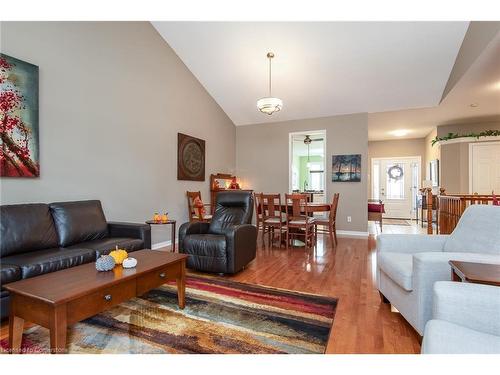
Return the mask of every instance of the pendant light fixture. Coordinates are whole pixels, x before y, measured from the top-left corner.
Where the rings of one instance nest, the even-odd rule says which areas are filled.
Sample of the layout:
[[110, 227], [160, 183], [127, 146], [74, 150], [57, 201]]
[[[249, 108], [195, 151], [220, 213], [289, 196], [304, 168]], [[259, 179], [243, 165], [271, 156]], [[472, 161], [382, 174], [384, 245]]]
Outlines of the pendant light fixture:
[[270, 115], [281, 110], [283, 106], [283, 103], [281, 99], [272, 96], [272, 84], [271, 62], [274, 57], [274, 52], [268, 52], [267, 57], [269, 60], [269, 96], [261, 98], [257, 102], [257, 108], [263, 113]]

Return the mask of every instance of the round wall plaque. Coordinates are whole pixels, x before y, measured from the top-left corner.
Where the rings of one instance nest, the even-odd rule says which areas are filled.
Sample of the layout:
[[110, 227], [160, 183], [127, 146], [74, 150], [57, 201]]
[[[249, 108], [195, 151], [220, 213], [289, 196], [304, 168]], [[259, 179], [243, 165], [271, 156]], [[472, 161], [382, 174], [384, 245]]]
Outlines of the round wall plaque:
[[205, 141], [200, 139], [189, 136], [184, 134], [178, 133], [178, 180], [186, 180], [205, 181]]

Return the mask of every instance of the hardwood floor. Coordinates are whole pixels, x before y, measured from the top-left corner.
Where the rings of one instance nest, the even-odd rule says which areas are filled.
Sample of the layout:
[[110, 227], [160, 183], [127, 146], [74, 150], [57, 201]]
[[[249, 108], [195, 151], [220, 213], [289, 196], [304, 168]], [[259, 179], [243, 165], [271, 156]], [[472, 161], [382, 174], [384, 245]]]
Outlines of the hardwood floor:
[[319, 236], [317, 250], [306, 252], [303, 248], [286, 249], [259, 247], [257, 258], [245, 270], [234, 276], [224, 276], [237, 281], [258, 284], [324, 295], [339, 298], [339, 302], [330, 339], [327, 348], [327, 353], [420, 353], [420, 337], [398, 312], [391, 312], [391, 305], [381, 303], [375, 280], [375, 239], [372, 235], [367, 239], [339, 238], [337, 247], [332, 249], [327, 236]]
[[[371, 236], [367, 239], [339, 237], [337, 248], [332, 248], [328, 237], [319, 236], [317, 249], [306, 251], [299, 247], [291, 249], [262, 247], [260, 239], [257, 257], [245, 270], [233, 276], [223, 276], [240, 282], [253, 283], [340, 298], [332, 331], [327, 348], [327, 353], [420, 353], [419, 336], [398, 312], [391, 312], [390, 305], [381, 303], [375, 280], [375, 237]], [[0, 338], [8, 337], [8, 326], [4, 320], [0, 330]], [[408, 227], [402, 227], [401, 231], [408, 230]]]

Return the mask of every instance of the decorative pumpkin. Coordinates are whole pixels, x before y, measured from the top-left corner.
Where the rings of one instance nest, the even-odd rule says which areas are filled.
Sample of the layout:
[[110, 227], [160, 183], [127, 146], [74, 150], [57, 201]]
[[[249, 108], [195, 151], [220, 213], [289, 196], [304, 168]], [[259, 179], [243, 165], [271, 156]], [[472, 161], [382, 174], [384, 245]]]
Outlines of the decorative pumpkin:
[[128, 258], [124, 259], [122, 264], [123, 268], [134, 268], [137, 264], [137, 260], [134, 258]]
[[116, 249], [110, 252], [109, 255], [114, 258], [116, 264], [122, 264], [123, 260], [127, 258], [128, 257], [128, 253], [124, 250], [122, 249], [118, 249], [118, 246], [116, 246]]
[[115, 262], [114, 258], [108, 255], [103, 255], [97, 259], [96, 262], [95, 266], [97, 271], [108, 271], [112, 270], [115, 266]]
[[154, 222], [159, 223], [161, 220], [161, 215], [160, 217], [159, 213], [155, 213], [153, 217], [153, 221], [156, 221]]

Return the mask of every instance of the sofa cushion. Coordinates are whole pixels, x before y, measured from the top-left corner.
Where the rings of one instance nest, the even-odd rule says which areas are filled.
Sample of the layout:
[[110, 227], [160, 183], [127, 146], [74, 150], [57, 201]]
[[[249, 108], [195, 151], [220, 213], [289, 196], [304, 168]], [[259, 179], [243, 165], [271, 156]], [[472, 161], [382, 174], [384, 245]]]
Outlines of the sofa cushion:
[[500, 337], [498, 336], [477, 331], [455, 324], [442, 320], [429, 320], [426, 325], [422, 347], [422, 354], [500, 354]]
[[412, 277], [413, 255], [411, 254], [389, 252], [385, 253], [383, 252], [378, 254], [377, 260], [379, 268], [390, 278], [402, 288], [408, 291], [412, 291]]
[[21, 275], [23, 279], [32, 277], [76, 266], [94, 261], [96, 258], [94, 250], [90, 249], [75, 248], [71, 249], [65, 248], [52, 248], [33, 252], [15, 255], [3, 258], [2, 262], [19, 266], [21, 270]]
[[143, 240], [139, 239], [120, 237], [111, 237], [107, 238], [82, 242], [72, 246], [68, 247], [68, 249], [77, 248], [93, 249], [96, 253], [96, 259], [102, 255], [107, 255], [118, 246], [118, 248], [126, 250], [129, 252], [131, 252], [144, 249], [144, 244]]
[[190, 234], [184, 238], [182, 246], [184, 253], [189, 254], [193, 254], [198, 256], [221, 257], [226, 258], [226, 240], [224, 235], [206, 234]]
[[465, 210], [456, 227], [444, 245], [444, 251], [451, 252], [490, 253], [491, 254], [500, 254], [500, 206], [478, 205], [472, 205]]
[[82, 242], [94, 240], [103, 238], [107, 236], [107, 223], [99, 200], [89, 200], [87, 201], [61, 202], [49, 204], [59, 238], [59, 246], [64, 247]]
[[6, 264], [2, 262], [0, 265], [0, 283], [2, 286], [5, 284], [16, 281], [21, 279], [21, 271], [19, 267], [15, 265], [10, 264]]
[[58, 246], [58, 238], [48, 204], [20, 204], [18, 205], [4, 205], [0, 206], [0, 256], [2, 257], [36, 250], [49, 248]]

